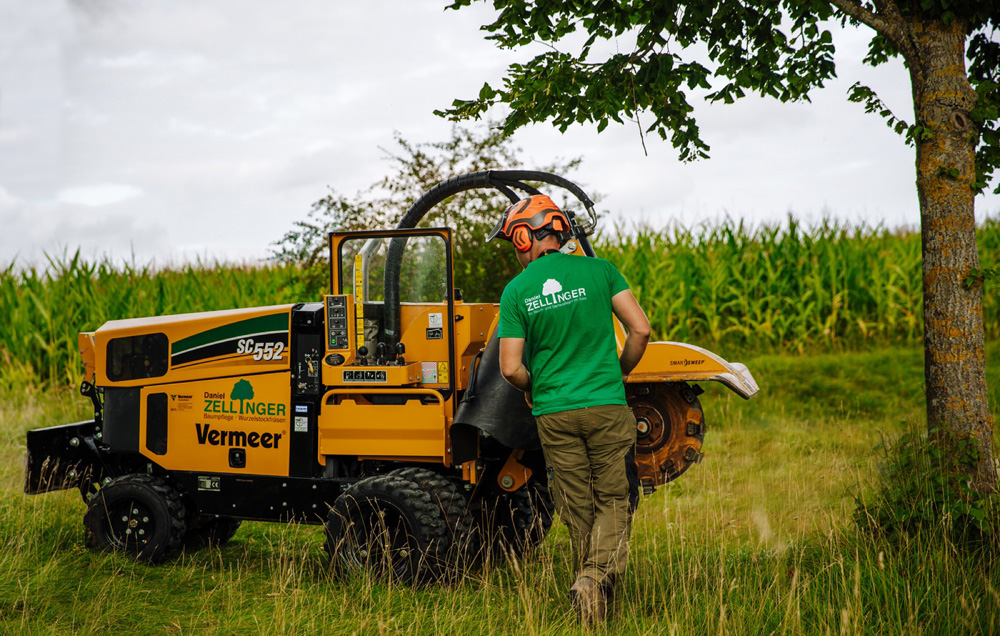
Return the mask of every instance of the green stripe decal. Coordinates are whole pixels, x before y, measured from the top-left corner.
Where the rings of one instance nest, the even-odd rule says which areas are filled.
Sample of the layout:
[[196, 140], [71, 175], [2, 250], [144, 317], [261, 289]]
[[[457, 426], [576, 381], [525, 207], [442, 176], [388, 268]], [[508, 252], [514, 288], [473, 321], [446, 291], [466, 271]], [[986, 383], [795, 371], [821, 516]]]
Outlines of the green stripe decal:
[[287, 312], [255, 317], [215, 328], [196, 334], [172, 343], [171, 354], [175, 355], [211, 343], [227, 340], [245, 335], [279, 331], [287, 331], [289, 327], [289, 314]]

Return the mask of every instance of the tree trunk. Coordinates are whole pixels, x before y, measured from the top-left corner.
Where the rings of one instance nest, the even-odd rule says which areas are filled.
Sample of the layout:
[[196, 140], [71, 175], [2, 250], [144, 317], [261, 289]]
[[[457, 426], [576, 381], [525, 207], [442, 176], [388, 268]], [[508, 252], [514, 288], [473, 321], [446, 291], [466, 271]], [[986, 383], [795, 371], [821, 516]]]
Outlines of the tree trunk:
[[973, 183], [975, 179], [975, 125], [969, 116], [977, 98], [968, 81], [965, 66], [965, 26], [959, 19], [947, 26], [938, 20], [911, 23], [910, 38], [916, 54], [908, 57], [917, 127], [916, 154], [917, 185], [921, 212], [926, 399], [928, 427], [931, 434], [952, 432], [946, 439], [972, 439], [980, 451], [977, 464], [960, 466], [971, 476], [978, 491], [996, 489], [997, 473], [992, 460], [993, 419], [989, 411], [984, 359], [984, 340], [981, 285], [966, 287], [964, 280], [979, 263], [975, 232]]

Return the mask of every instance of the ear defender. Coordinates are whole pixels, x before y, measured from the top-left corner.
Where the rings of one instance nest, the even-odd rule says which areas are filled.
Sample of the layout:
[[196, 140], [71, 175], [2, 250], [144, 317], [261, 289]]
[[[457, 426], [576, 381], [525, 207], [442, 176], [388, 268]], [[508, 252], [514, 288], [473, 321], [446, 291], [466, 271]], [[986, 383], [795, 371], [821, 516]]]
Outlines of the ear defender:
[[525, 252], [531, 249], [532, 242], [529, 228], [524, 225], [520, 225], [512, 230], [511, 239], [516, 249], [521, 252]]

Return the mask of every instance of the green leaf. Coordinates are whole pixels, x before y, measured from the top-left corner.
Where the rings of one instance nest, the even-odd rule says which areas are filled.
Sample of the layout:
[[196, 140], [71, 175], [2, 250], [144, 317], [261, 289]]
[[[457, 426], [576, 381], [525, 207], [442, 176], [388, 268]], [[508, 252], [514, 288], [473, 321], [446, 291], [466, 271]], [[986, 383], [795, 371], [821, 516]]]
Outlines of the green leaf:
[[[513, 112], [503, 122], [507, 133], [530, 123], [547, 121], [562, 130], [575, 123], [599, 123], [620, 113], [632, 118], [647, 113], [654, 119], [650, 131], [671, 142], [683, 161], [706, 156], [706, 147], [691, 108], [692, 96], [729, 104], [751, 92], [785, 101], [808, 101], [810, 92], [836, 77], [834, 37], [830, 26], [832, 19], [865, 31], [869, 28], [822, 1], [801, 3], [772, 0], [749, 3], [738, 0], [683, 1], [667, 3], [494, 0], [497, 17], [482, 29], [502, 48], [521, 48], [542, 42], [563, 51], [543, 53], [527, 63], [511, 63], [500, 83], [492, 82], [473, 100], [456, 100], [451, 108], [434, 112], [451, 120], [477, 119], [499, 104]], [[919, 20], [934, 19], [967, 26], [968, 81], [976, 91], [975, 107], [970, 115], [978, 135], [973, 188], [978, 191], [988, 186], [1000, 165], [1000, 142], [997, 123], [1000, 105], [1000, 43], [996, 38], [996, 3], [943, 0], [920, 0], [914, 5], [903, 4], [900, 19], [908, 30]], [[931, 131], [898, 117], [870, 88], [855, 83], [846, 97], [882, 120], [911, 146], [930, 139]], [[889, 36], [871, 34], [864, 62], [874, 67], [901, 53]], [[598, 39], [618, 47], [620, 42], [635, 41], [635, 47], [597, 60]], [[453, 9], [470, 5], [473, 0], [455, 0], [446, 6]], [[869, 1], [859, 5], [875, 11]]]

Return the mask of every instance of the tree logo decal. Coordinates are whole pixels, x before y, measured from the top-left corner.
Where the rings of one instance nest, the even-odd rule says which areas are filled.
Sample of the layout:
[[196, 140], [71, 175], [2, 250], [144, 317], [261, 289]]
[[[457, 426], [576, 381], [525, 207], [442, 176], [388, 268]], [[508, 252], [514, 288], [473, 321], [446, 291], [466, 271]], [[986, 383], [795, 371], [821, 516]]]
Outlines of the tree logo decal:
[[240, 414], [243, 414], [244, 408], [244, 402], [247, 400], [252, 400], [254, 397], [254, 391], [250, 382], [245, 379], [240, 379], [235, 384], [230, 396], [231, 400], [240, 400]]
[[544, 296], [556, 294], [562, 291], [563, 289], [561, 285], [557, 280], [553, 279], [547, 279], [543, 285], [542, 294]]

